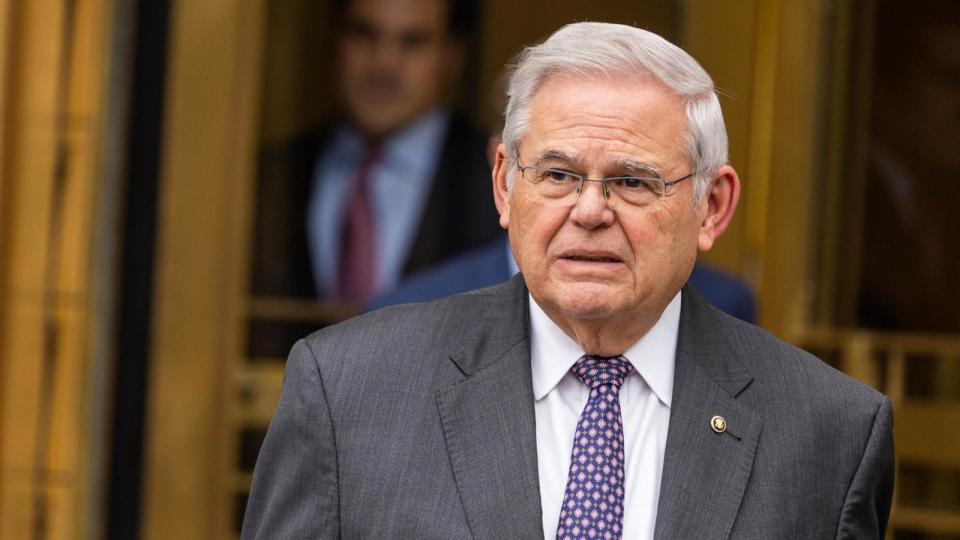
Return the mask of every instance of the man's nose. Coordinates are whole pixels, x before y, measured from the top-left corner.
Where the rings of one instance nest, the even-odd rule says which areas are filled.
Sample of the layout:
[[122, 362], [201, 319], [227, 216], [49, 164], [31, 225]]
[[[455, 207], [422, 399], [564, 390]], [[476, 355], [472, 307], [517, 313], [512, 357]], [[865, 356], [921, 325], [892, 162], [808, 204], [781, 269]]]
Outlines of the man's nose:
[[570, 217], [577, 224], [587, 229], [593, 229], [598, 227], [611, 225], [615, 218], [615, 213], [610, 207], [608, 199], [604, 195], [605, 186], [601, 182], [589, 181], [584, 181], [577, 200], [571, 212]]
[[375, 66], [380, 69], [396, 69], [402, 61], [403, 53], [402, 48], [396, 40], [382, 37], [375, 42], [372, 52], [373, 61]]

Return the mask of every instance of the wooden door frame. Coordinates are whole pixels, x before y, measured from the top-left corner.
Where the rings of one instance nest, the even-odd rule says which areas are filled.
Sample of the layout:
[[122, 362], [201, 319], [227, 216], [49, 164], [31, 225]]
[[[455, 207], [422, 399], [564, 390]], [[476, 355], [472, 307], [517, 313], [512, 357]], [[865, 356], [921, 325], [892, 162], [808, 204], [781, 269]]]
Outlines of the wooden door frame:
[[252, 189], [257, 142], [264, 0], [195, 2], [179, 0], [172, 4], [158, 216], [158, 233], [147, 411], [142, 531], [145, 538], [231, 538], [233, 491], [230, 484], [235, 446], [228, 403], [244, 340], [245, 297], [248, 273]]
[[775, 334], [787, 339], [800, 333], [810, 322], [816, 291], [811, 287], [818, 244], [811, 238], [815, 199], [812, 194], [823, 182], [817, 178], [818, 138], [823, 131], [821, 84], [826, 76], [825, 57], [824, 11], [821, 2], [794, 2], [783, 0], [719, 0], [708, 2], [684, 1], [684, 45], [713, 77], [720, 91], [731, 141], [731, 160], [741, 177], [743, 188], [738, 215], [716, 249], [703, 258], [750, 280], [758, 296], [759, 323]]
[[102, 302], [106, 283], [95, 271], [98, 255], [108, 252], [107, 240], [94, 232], [108, 220], [102, 216], [105, 125], [112, 110], [107, 98], [112, 72], [113, 3], [105, 0], [72, 3], [59, 0], [27, 2], [0, 0], [0, 311], [0, 538], [84, 538], [98, 536], [99, 504], [103, 497], [106, 450], [97, 436], [103, 433], [107, 416], [98, 382], [109, 375], [108, 360], [95, 356], [110, 338], [105, 332], [111, 309]]

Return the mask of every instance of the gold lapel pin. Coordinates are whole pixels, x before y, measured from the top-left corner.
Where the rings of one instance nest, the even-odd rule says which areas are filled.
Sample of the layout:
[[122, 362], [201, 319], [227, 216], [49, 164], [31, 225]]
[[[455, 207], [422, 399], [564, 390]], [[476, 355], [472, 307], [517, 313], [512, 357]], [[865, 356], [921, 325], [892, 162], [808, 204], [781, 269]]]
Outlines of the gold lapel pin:
[[726, 421], [722, 416], [713, 416], [710, 422], [711, 428], [717, 433], [721, 433], [725, 432], [727, 426]]

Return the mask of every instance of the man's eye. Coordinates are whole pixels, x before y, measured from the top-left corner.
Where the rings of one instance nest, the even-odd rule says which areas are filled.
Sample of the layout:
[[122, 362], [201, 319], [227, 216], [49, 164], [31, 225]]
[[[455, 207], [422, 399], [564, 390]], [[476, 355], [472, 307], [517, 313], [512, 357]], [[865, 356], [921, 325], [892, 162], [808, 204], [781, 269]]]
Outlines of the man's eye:
[[635, 190], [653, 189], [654, 187], [655, 180], [642, 178], [630, 177], [626, 178], [618, 179], [616, 183], [619, 184], [628, 189]]
[[345, 31], [347, 38], [358, 44], [363, 44], [367, 45], [376, 42], [379, 38], [377, 30], [373, 26], [362, 20], [351, 20], [348, 23]]
[[400, 46], [405, 51], [411, 51], [420, 48], [425, 45], [430, 41], [431, 37], [427, 32], [411, 32], [402, 35], [400, 39]]
[[552, 169], [547, 169], [542, 172], [542, 178], [557, 183], [563, 183], [576, 181], [576, 177], [570, 173], [564, 171]]

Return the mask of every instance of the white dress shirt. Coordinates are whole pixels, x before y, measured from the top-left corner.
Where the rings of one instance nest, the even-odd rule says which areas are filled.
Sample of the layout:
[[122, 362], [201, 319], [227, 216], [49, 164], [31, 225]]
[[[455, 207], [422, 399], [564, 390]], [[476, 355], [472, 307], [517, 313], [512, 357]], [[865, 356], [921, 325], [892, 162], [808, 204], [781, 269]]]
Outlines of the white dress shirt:
[[[625, 488], [623, 538], [636, 539], [653, 538], [670, 413], [681, 298], [679, 291], [651, 330], [623, 354], [636, 369], [625, 381], [620, 391], [625, 450]], [[589, 389], [570, 371], [577, 360], [585, 354], [578, 344], [563, 332], [530, 297], [532, 382], [534, 395], [540, 491], [545, 539], [555, 537], [567, 480], [576, 426], [589, 397]]]
[[[450, 115], [442, 109], [434, 109], [421, 118], [386, 139], [381, 145], [381, 159], [370, 169], [369, 188], [376, 238], [376, 260], [375, 289], [380, 292], [392, 288], [399, 280], [416, 236], [443, 148]], [[312, 193], [308, 208], [307, 229], [313, 273], [321, 297], [330, 298], [336, 296], [343, 218], [347, 203], [355, 187], [358, 166], [366, 149], [363, 137], [354, 128], [344, 125], [335, 130], [319, 158], [314, 172]]]

